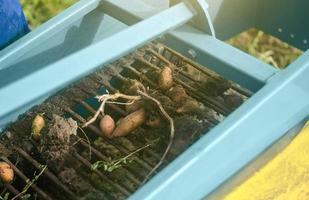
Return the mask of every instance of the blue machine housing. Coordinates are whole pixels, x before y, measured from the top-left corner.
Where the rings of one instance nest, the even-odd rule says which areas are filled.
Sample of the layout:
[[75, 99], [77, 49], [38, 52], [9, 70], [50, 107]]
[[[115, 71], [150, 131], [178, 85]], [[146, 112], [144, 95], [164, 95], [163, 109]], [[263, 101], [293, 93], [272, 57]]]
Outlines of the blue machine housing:
[[[231, 80], [252, 91], [254, 95], [212, 130], [189, 148], [134, 194], [129, 199], [200, 199], [208, 196], [247, 166], [276, 142], [292, 135], [289, 131], [302, 124], [309, 116], [309, 50], [284, 70], [280, 71], [221, 41], [247, 28], [256, 27], [274, 35], [304, 50], [308, 49], [307, 38], [309, 34], [308, 17], [308, 2], [304, 0], [291, 1], [285, 0], [258, 1], [254, 0], [209, 0], [209, 11], [215, 26], [218, 39], [209, 35], [205, 27], [196, 27], [196, 20], [201, 19], [202, 13], [190, 6], [190, 1], [174, 2], [174, 6], [156, 13], [142, 1], [82, 0], [0, 52], [0, 128], [4, 128], [10, 122], [16, 119], [18, 115], [41, 102], [64, 87], [92, 72], [99, 67], [124, 55], [151, 40], [160, 37], [161, 41], [170, 47], [201, 64], [209, 67], [224, 77]], [[138, 13], [147, 9], [153, 15], [144, 19]], [[136, 8], [135, 12], [127, 8]], [[194, 50], [195, 55], [190, 54]]]

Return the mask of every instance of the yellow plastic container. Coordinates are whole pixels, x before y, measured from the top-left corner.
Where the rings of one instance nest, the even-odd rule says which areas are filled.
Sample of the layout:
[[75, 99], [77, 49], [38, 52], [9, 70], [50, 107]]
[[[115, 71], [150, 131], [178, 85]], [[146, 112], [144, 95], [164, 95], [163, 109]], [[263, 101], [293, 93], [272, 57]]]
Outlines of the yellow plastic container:
[[301, 131], [287, 147], [281, 152], [258, 171], [233, 191], [223, 198], [223, 200], [309, 200], [309, 121]]

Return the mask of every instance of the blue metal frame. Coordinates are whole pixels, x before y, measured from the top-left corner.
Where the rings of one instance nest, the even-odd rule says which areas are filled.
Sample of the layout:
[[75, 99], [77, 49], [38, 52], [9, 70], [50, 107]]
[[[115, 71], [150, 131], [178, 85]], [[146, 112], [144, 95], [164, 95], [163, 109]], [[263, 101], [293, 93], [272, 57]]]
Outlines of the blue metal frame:
[[132, 200], [145, 199], [143, 200], [159, 199], [177, 199], [181, 200], [194, 199], [201, 199], [209, 194], [222, 184], [229, 179], [292, 128], [306, 118], [309, 113], [309, 84], [308, 80], [309, 72], [309, 51], [285, 70], [271, 78], [266, 85], [223, 121], [188, 149], [132, 196], [128, 199]]
[[[283, 71], [278, 71], [252, 57], [209, 36], [188, 25], [184, 25], [174, 31], [167, 33], [163, 41], [182, 53], [187, 54], [188, 48], [193, 49], [197, 53], [195, 60], [201, 64], [208, 65], [213, 69], [227, 78], [231, 79], [256, 92], [252, 97], [226, 119], [188, 149], [134, 194], [129, 199], [200, 199], [209, 194], [239, 171], [293, 127], [303, 121], [309, 115], [309, 51]], [[99, 66], [129, 52], [137, 47], [154, 38], [189, 21], [195, 15], [183, 2], [176, 6], [138, 23], [141, 18], [119, 7], [111, 1], [102, 1], [102, 5], [97, 9], [98, 1], [90, 1], [86, 0], [80, 2], [61, 15], [68, 16], [65, 20], [59, 19], [48, 22], [55, 27], [46, 32], [43, 28], [37, 29], [2, 52], [0, 58], [0, 66], [4, 66], [0, 72], [0, 124], [1, 128], [32, 106], [37, 104], [67, 85], [93, 71]], [[109, 36], [100, 37], [94, 33], [89, 39], [93, 39], [80, 46], [69, 49], [62, 54], [54, 51], [55, 55], [46, 66], [40, 65], [34, 70], [29, 66], [22, 66], [29, 58], [41, 62], [40, 53], [49, 39], [58, 43], [65, 43], [64, 47], [68, 48], [72, 43], [82, 39], [82, 34], [78, 34], [72, 41], [66, 43], [65, 34], [72, 25], [83, 16], [93, 20], [102, 14], [101, 10], [126, 23], [136, 23], [128, 28], [121, 22], [107, 16], [102, 19], [106, 24], [101, 24], [97, 27], [99, 31], [104, 27], [111, 31]], [[18, 65], [13, 59], [15, 55], [20, 60]], [[37, 52], [28, 54], [28, 48]], [[82, 31], [78, 28], [76, 32]], [[121, 30], [116, 34], [111, 34]]]
[[256, 27], [283, 40], [284, 41], [304, 51], [309, 49], [309, 21], [308, 23], [309, 14], [307, 9], [309, 8], [309, 1], [303, 0], [270, 0], [258, 0], [258, 7], [256, 8], [258, 15], [256, 21]]

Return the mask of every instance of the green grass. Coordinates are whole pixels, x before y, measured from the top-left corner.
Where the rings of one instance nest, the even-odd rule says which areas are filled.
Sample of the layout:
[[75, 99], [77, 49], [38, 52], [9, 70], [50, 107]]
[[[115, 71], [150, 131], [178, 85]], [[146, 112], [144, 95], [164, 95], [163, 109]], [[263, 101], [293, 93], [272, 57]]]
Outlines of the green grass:
[[259, 30], [253, 28], [241, 33], [227, 41], [228, 43], [241, 50], [277, 68], [284, 68], [294, 61], [298, 57], [303, 53], [303, 52], [284, 42], [278, 39]]
[[20, 0], [20, 4], [21, 3], [28, 22], [28, 23], [32, 29], [43, 23], [63, 10], [71, 5], [77, 1], [78, 0]]

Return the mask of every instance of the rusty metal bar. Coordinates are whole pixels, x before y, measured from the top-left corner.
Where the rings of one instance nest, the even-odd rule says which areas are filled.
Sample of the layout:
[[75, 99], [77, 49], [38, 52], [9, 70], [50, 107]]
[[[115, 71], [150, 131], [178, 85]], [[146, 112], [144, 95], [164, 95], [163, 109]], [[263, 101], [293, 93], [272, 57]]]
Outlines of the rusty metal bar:
[[[127, 196], [129, 196], [133, 191], [127, 187], [124, 187], [120, 185], [119, 184], [112, 181], [105, 175], [103, 173], [96, 169], [92, 169], [91, 167], [91, 163], [86, 159], [84, 158], [76, 152], [72, 152], [72, 155], [83, 164], [90, 170], [94, 172], [107, 183], [118, 190], [118, 191]], [[129, 191], [130, 190], [132, 191]]]
[[[4, 184], [7, 189], [13, 194], [16, 196], [20, 193], [15, 187], [10, 184]], [[20, 197], [17, 198], [20, 199]]]
[[[217, 101], [203, 94], [186, 83], [182, 81], [179, 79], [175, 78], [174, 81], [179, 84], [187, 88], [189, 94], [190, 92], [194, 94], [195, 98], [197, 97], [197, 99], [201, 98], [205, 100], [204, 103], [218, 112], [223, 114], [226, 115], [229, 113], [229, 109], [227, 108], [223, 105], [217, 103]], [[162, 71], [160, 70], [162, 69], [145, 60], [141, 57], [137, 57], [136, 59], [137, 59], [144, 64], [152, 68], [158, 72]]]
[[218, 103], [218, 101], [212, 98], [207, 96], [203, 93], [200, 92], [196, 89], [182, 81], [178, 79], [176, 79], [175, 82], [181, 85], [186, 88], [187, 88], [189, 94], [194, 94], [194, 96], [197, 96], [203, 99], [204, 101], [203, 102], [210, 107], [216, 111], [226, 116], [232, 111], [232, 110], [226, 107], [225, 105]]
[[[144, 151], [148, 153], [152, 156], [159, 160], [161, 157], [155, 153], [151, 151], [147, 150]], [[102, 135], [101, 134], [101, 132], [95, 127], [97, 130], [95, 131], [100, 133], [100, 134], [99, 136], [105, 138], [105, 141], [109, 141], [111, 140], [107, 138]], [[119, 147], [116, 147], [120, 145], [115, 144], [112, 142], [107, 142], [112, 145], [121, 152], [121, 149], [117, 148]], [[151, 162], [145, 159], [144, 160], [142, 159], [141, 158], [142, 162], [146, 163], [150, 166], [151, 166]], [[125, 138], [118, 138], [120, 139], [126, 141], [124, 142], [128, 142], [132, 143], [131, 141]], [[136, 157], [136, 159], [141, 159], [137, 157]], [[101, 117], [103, 116], [99, 116], [99, 118]], [[140, 143], [139, 145], [141, 145]], [[165, 162], [166, 164], [166, 161]], [[144, 165], [143, 166], [144, 168]]]
[[181, 74], [185, 77], [189, 79], [194, 82], [195, 82], [197, 81], [193, 78], [187, 73], [178, 68], [175, 64], [170, 61], [160, 54], [151, 49], [146, 49], [146, 52], [150, 53], [155, 56], [159, 59], [159, 61], [163, 62], [168, 65], [172, 67], [175, 70]]
[[[208, 106], [212, 108], [216, 111], [224, 115], [225, 115], [229, 114], [230, 110], [225, 107], [226, 106], [220, 104], [215, 100], [199, 92], [195, 89], [190, 86], [184, 82], [178, 79], [174, 79], [175, 82], [185, 87], [189, 90], [188, 93], [192, 93], [196, 96], [198, 96], [203, 99], [203, 102]], [[147, 61], [142, 58], [138, 57], [134, 58], [157, 71], [161, 71], [162, 70], [158, 67]]]
[[[84, 101], [79, 101], [85, 108], [86, 109], [93, 114], [95, 114], [96, 110], [92, 108], [89, 104]], [[158, 159], [162, 158], [154, 152], [149, 150], [145, 149], [145, 152], [149, 153], [149, 154], [157, 159]], [[133, 143], [132, 141], [126, 138], [121, 138], [121, 140], [128, 140], [128, 142]], [[117, 105], [113, 105], [116, 107], [120, 110], [123, 110], [117, 106]], [[98, 117], [100, 120], [102, 117], [101, 113]], [[122, 116], [125, 116], [125, 114], [122, 114]], [[139, 145], [142, 145], [140, 142]], [[122, 112], [125, 113], [125, 111]], [[112, 105], [114, 104], [109, 104]]]
[[[128, 167], [125, 166], [126, 176], [133, 182], [138, 185], [142, 182], [135, 177], [135, 176]], [[91, 150], [94, 154], [96, 156], [100, 159], [105, 161], [108, 160], [108, 157], [104, 155], [98, 150], [92, 146], [91, 145]], [[90, 145], [83, 140], [80, 140], [80, 144], [86, 148], [90, 147], [88, 146]]]
[[159, 86], [155, 83], [142, 73], [137, 70], [133, 67], [129, 65], [123, 65], [123, 67], [130, 70], [131, 71], [137, 76], [148, 83], [151, 87], [156, 88]]
[[[130, 67], [127, 66], [128, 69], [132, 70], [132, 72], [136, 74], [138, 76], [139, 76], [145, 81], [151, 85], [154, 85], [155, 88], [155, 84], [150, 80], [146, 77], [147, 78], [143, 78], [143, 76], [141, 76], [141, 72], [140, 72], [134, 68], [130, 66]], [[207, 117], [206, 117], [208, 121], [209, 121], [211, 125], [215, 125], [219, 123], [219, 122], [214, 119]], [[183, 82], [179, 80], [174, 80], [178, 83], [185, 86], [183, 87], [187, 87], [188, 90], [188, 86], [190, 90], [191, 89], [195, 90], [193, 88]], [[196, 98], [199, 99], [196, 93], [192, 93], [194, 94], [192, 94], [190, 95]], [[118, 77], [122, 76], [120, 75], [116, 76]]]
[[[123, 153], [128, 154], [130, 150], [126, 148], [126, 149], [120, 146], [115, 143], [110, 139], [105, 137], [106, 136], [102, 135], [100, 130], [95, 126], [90, 124], [88, 127], [89, 128], [97, 135], [100, 137], [104, 138], [106, 142], [110, 144]], [[77, 119], [81, 121], [82, 119], [83, 121], [84, 124], [87, 121], [84, 119], [78, 114], [72, 110], [70, 109], [65, 110], [68, 112]], [[151, 164], [146, 161], [141, 161], [141, 162], [145, 163], [140, 165], [142, 165], [144, 167], [146, 166], [144, 164], [146, 164], [148, 164], [149, 167], [150, 165]], [[126, 140], [131, 143], [131, 141], [130, 141], [125, 138], [120, 138], [118, 139], [125, 140]], [[103, 116], [99, 116], [100, 119]], [[138, 159], [140, 159], [141, 158], [135, 157]]]
[[[164, 50], [169, 52], [173, 55], [177, 56], [179, 58], [189, 64], [193, 67], [199, 70], [205, 74], [214, 78], [218, 78], [218, 75], [211, 71], [205, 67], [202, 67], [200, 66], [196, 63], [190, 59], [181, 55], [181, 54], [166, 46], [164, 46]], [[250, 91], [234, 85], [231, 87], [236, 91], [243, 95], [248, 97], [252, 96], [252, 92]]]
[[[84, 101], [79, 99], [73, 99], [73, 101], [77, 102], [83, 105], [86, 110], [87, 110], [93, 114], [97, 111], [94, 109], [88, 104]], [[127, 113], [122, 109], [118, 106], [113, 104], [108, 104], [107, 102], [107, 105], [116, 111], [123, 116], [125, 116]], [[114, 87], [109, 84], [108, 85], [105, 81], [95, 80], [96, 79], [92, 80], [101, 84], [105, 87], [108, 87], [109, 90], [113, 92], [117, 91], [116, 90]], [[152, 151], [146, 149], [145, 152], [159, 160], [161, 157], [156, 153]], [[82, 91], [87, 94], [94, 96], [98, 95], [92, 91], [89, 91], [82, 88], [78, 88]], [[125, 82], [126, 80], [127, 79], [121, 76], [120, 78], [122, 78]], [[122, 140], [127, 140], [126, 138], [122, 138]], [[103, 116], [99, 115], [99, 119]], [[133, 142], [129, 140], [129, 142], [133, 143]], [[146, 160], [149, 164], [150, 164], [150, 162]], [[164, 161], [164, 163], [167, 163], [167, 161]], [[76, 114], [75, 116], [77, 117]], [[141, 145], [143, 144], [138, 144]]]
[[[15, 165], [8, 160], [5, 161], [12, 167], [12, 168], [17, 175], [26, 183], [31, 180], [25, 176]], [[52, 200], [52, 198], [48, 195], [35, 184], [32, 184], [30, 187], [38, 194], [44, 199], [48, 200]]]
[[[108, 143], [112, 145], [121, 152], [125, 154], [129, 154], [130, 152], [125, 148], [121, 146], [116, 144], [111, 140], [103, 136], [100, 131], [96, 126], [90, 124], [87, 128], [88, 128], [97, 135], [105, 139]], [[82, 123], [84, 123], [87, 121], [78, 114], [69, 108], [64, 108], [66, 112], [67, 112], [77, 119]], [[139, 164], [142, 165], [145, 169], [150, 170], [153, 168], [150, 165], [139, 158], [137, 157], [136, 156], [134, 160]]]
[[[56, 184], [55, 185], [59, 187], [65, 194], [63, 195], [65, 195], [71, 199], [76, 200], [78, 200], [75, 194], [71, 191], [63, 184], [62, 183], [52, 172], [51, 173], [47, 167], [43, 173], [45, 175], [52, 181]], [[36, 167], [34, 168], [40, 169], [42, 165], [35, 160], [27, 153], [25, 151], [18, 147], [14, 147], [15, 150], [23, 157], [33, 165]]]

